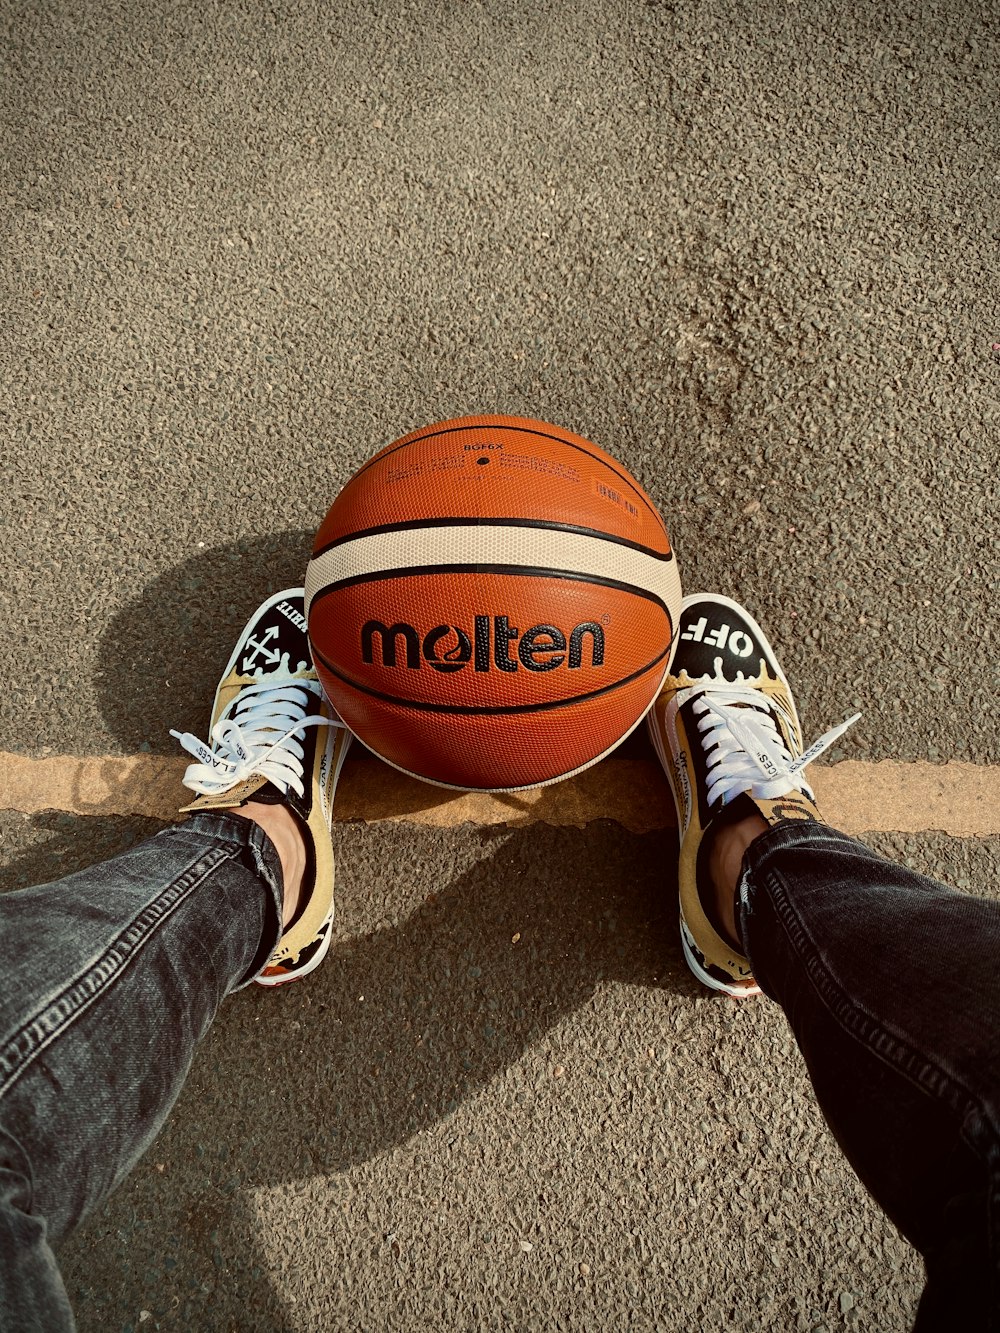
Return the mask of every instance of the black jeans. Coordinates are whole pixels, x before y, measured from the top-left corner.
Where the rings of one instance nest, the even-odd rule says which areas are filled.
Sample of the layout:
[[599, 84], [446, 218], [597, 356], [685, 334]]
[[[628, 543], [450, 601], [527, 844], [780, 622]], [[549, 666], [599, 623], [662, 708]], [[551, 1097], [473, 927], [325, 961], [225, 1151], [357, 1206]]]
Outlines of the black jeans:
[[0, 1329], [14, 1333], [62, 1333], [75, 1325], [52, 1248], [111, 1192], [151, 1144], [183, 1086], [195, 1050], [227, 993], [249, 983], [264, 966], [280, 935], [281, 869], [276, 851], [259, 826], [235, 815], [205, 813], [167, 830], [116, 858], [56, 882], [0, 895], [0, 1287]]
[[[229, 815], [201, 814], [108, 862], [61, 881], [0, 896], [0, 1260], [0, 1329], [72, 1330], [73, 1318], [52, 1249], [131, 1169], [163, 1124], [221, 1000], [261, 970], [280, 934], [280, 865], [271, 843], [254, 823]], [[996, 1329], [1000, 1222], [1000, 1040], [991, 988], [1000, 968], [1000, 905], [961, 895], [889, 863], [844, 836], [816, 824], [781, 825], [751, 845], [741, 881], [742, 927], [756, 977], [789, 1016], [832, 1131], [868, 1188], [927, 1261], [928, 1282], [916, 1325], [920, 1331]]]
[[782, 1005], [804, 1057], [822, 1111], [836, 1139], [863, 1183], [899, 1230], [924, 1256], [927, 1278], [914, 1330], [1000, 1330], [1000, 1009], [995, 992], [1000, 974], [1000, 903], [958, 893], [885, 860], [856, 841], [822, 825], [787, 823], [770, 830], [747, 849], [740, 886], [741, 930], [753, 971], [764, 992]]

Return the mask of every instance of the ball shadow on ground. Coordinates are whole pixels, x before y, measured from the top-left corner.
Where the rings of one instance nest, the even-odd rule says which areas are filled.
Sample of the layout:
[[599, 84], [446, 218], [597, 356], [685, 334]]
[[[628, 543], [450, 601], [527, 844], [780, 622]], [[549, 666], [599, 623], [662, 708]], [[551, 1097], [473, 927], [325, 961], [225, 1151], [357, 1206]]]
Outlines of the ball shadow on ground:
[[162, 573], [114, 617], [101, 642], [97, 683], [98, 699], [104, 720], [128, 755], [142, 750], [176, 757], [180, 752], [169, 729], [190, 730], [203, 736], [220, 674], [230, 655], [236, 638], [256, 606], [275, 590], [303, 585], [313, 533], [297, 530], [268, 534], [205, 550]]
[[[253, 988], [228, 999], [200, 1051], [183, 1094], [161, 1136], [116, 1195], [64, 1248], [62, 1261], [82, 1330], [112, 1327], [143, 1309], [183, 1319], [187, 1327], [228, 1328], [235, 1310], [256, 1310], [254, 1327], [282, 1330], [281, 1300], [269, 1281], [250, 1190], [323, 1176], [330, 1203], [330, 1227], [336, 1235], [343, 1173], [441, 1121], [525, 1054], [604, 982], [692, 990], [672, 929], [674, 878], [671, 833], [632, 836], [609, 821], [578, 830], [543, 826], [484, 834], [482, 853], [448, 882], [433, 882], [433, 866], [441, 864], [440, 831], [408, 826], [392, 839], [393, 872], [428, 882], [428, 897], [405, 919], [340, 942], [314, 976], [278, 995]], [[362, 892], [370, 867], [372, 829], [343, 825], [337, 829], [341, 893]], [[518, 1104], [496, 1134], [516, 1136], [526, 1108]]]

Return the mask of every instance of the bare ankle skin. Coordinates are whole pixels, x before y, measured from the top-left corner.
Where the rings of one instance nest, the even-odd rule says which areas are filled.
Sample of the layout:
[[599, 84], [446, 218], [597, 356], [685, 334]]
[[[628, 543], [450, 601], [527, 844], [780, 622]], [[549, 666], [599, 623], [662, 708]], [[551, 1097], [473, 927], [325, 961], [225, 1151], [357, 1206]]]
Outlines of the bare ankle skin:
[[282, 926], [287, 925], [297, 909], [306, 863], [306, 850], [301, 831], [295, 817], [285, 806], [250, 801], [230, 812], [258, 824], [268, 836], [277, 851], [282, 869], [284, 898], [283, 903]]
[[709, 852], [709, 868], [714, 894], [714, 903], [719, 919], [734, 943], [741, 939], [736, 923], [735, 895], [744, 855], [751, 842], [769, 829], [766, 821], [755, 813], [735, 823], [723, 826], [714, 833]]

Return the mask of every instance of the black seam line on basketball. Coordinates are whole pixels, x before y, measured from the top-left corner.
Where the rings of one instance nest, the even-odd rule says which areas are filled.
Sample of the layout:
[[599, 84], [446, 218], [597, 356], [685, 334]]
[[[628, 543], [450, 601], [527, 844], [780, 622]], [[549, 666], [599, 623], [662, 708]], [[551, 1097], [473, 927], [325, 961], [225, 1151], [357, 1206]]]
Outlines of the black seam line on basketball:
[[313, 654], [331, 674], [352, 688], [381, 701], [418, 711], [467, 716], [490, 716], [523, 714], [573, 706], [602, 696], [636, 681], [659, 665], [669, 654], [669, 646], [643, 667], [625, 677], [594, 690], [559, 700], [548, 700], [530, 704], [488, 706], [443, 704], [427, 701], [418, 701], [394, 696], [358, 682], [337, 669], [314, 645]]
[[334, 581], [317, 590], [310, 602], [310, 614], [317, 603], [330, 593], [362, 584], [393, 579], [456, 573], [491, 574], [516, 577], [565, 579], [627, 592], [654, 602], [669, 616], [669, 609], [664, 599], [650, 590], [622, 581], [586, 573], [552, 568], [513, 565], [469, 564], [447, 563], [442, 564], [401, 567], [385, 570], [379, 570]]
[[485, 517], [456, 516], [406, 520], [360, 529], [330, 541], [314, 552], [312, 558], [317, 559], [330, 550], [347, 542], [390, 533], [439, 527], [466, 526], [505, 528], [510, 527], [529, 528], [580, 535], [621, 545], [666, 563], [674, 559], [673, 551], [660, 552], [648, 546], [614, 534], [584, 526], [552, 521], [498, 516]]
[[390, 446], [356, 471], [352, 480], [374, 464], [402, 449], [443, 435], [472, 430], [504, 430], [534, 435], [541, 438], [553, 440], [574, 449], [607, 468], [624, 484], [628, 485], [657, 520], [662, 524], [662, 517], [635, 481], [623, 470], [617, 471], [623, 465], [612, 466], [617, 461], [601, 458], [581, 446], [560, 436], [522, 426], [497, 424], [489, 426], [465, 425], [420, 435], [416, 438], [394, 446]]

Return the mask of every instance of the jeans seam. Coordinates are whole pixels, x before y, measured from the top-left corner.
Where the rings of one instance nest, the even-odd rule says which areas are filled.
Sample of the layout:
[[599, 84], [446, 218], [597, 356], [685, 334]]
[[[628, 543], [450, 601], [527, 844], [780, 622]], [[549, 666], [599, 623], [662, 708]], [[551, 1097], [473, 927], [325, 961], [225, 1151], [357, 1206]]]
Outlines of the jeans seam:
[[[988, 1124], [989, 1118], [973, 1093], [950, 1074], [912, 1048], [905, 1040], [893, 1034], [858, 1010], [823, 963], [818, 951], [805, 931], [779, 878], [772, 872], [757, 870], [767, 881], [775, 911], [789, 935], [791, 944], [803, 960], [806, 974], [829, 1013], [844, 1030], [879, 1058], [900, 1072], [916, 1086], [945, 1102], [961, 1119], [961, 1139], [979, 1156], [982, 1146], [971, 1141], [966, 1131], [971, 1118], [977, 1117]], [[918, 1074], [917, 1070], [922, 1064], [924, 1073]], [[924, 1076], [929, 1069], [934, 1077]]]
[[6, 1094], [35, 1058], [51, 1044], [80, 1014], [84, 1012], [136, 957], [153, 933], [218, 866], [240, 849], [215, 847], [204, 853], [138, 914], [83, 971], [52, 999], [47, 1001], [25, 1022], [0, 1051], [0, 1097]]

